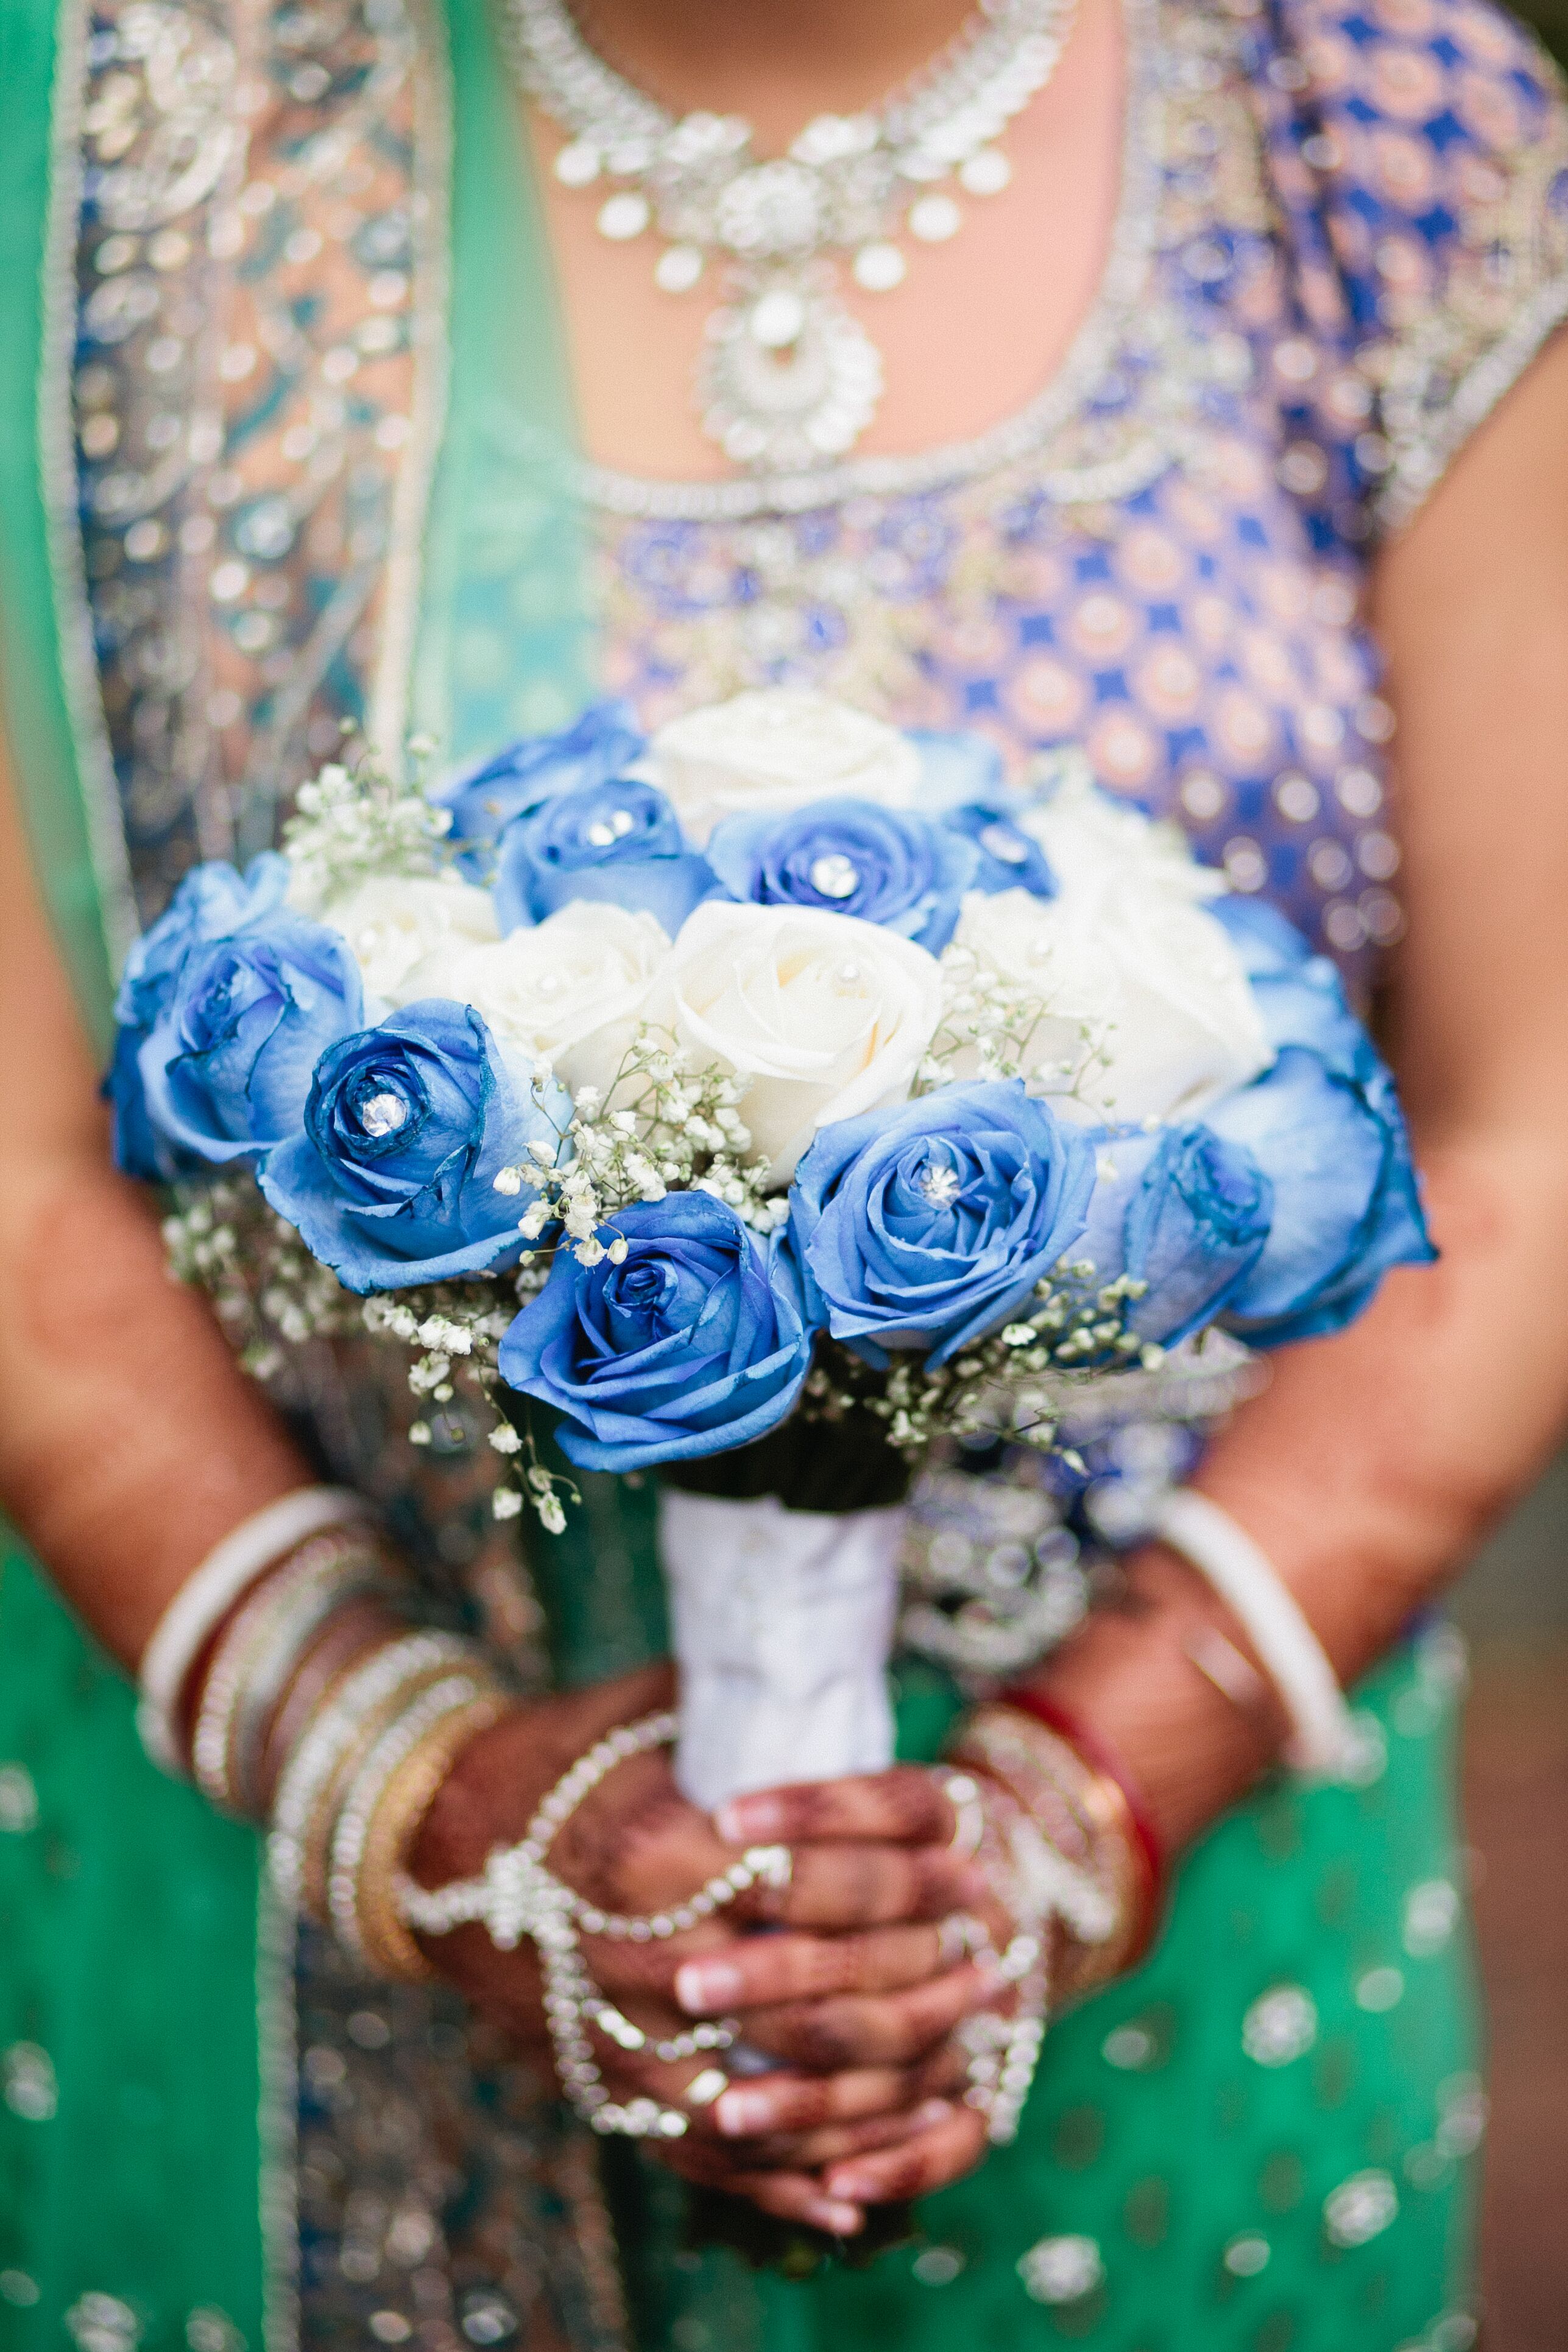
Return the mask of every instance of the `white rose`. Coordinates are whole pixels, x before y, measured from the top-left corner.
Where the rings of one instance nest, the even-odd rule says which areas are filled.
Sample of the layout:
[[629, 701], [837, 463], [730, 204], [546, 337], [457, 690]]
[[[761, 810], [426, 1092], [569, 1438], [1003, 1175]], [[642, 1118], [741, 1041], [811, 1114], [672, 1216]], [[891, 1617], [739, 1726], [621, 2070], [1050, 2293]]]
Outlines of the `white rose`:
[[1084, 1073], [1076, 1097], [1056, 1101], [1062, 1115], [1088, 1121], [1137, 1121], [1195, 1116], [1208, 1101], [1256, 1076], [1273, 1058], [1241, 959], [1224, 928], [1205, 910], [1135, 868], [1100, 879], [1094, 890], [1043, 901], [1022, 890], [966, 898], [954, 939], [1003, 977], [1042, 999], [1050, 1012], [1030, 1041], [1027, 1069], [1052, 1094], [1055, 1066], [1079, 1056], [1084, 1037], [1105, 1051]]
[[905, 1099], [941, 1017], [941, 979], [938, 962], [921, 948], [873, 924], [824, 911], [711, 900], [695, 908], [678, 937], [667, 975], [671, 1023], [697, 1068], [719, 1061], [750, 1081], [740, 1110], [757, 1152], [769, 1157], [771, 1182], [784, 1185], [818, 1126]]
[[1223, 893], [1228, 887], [1224, 875], [1197, 862], [1178, 825], [1156, 820], [1095, 786], [1087, 762], [1079, 755], [1063, 763], [1063, 781], [1049, 799], [1025, 812], [1016, 822], [1040, 844], [1065, 896], [1077, 898], [1132, 877], [1181, 900], [1195, 901]]
[[548, 1055], [563, 1081], [574, 1090], [588, 1084], [607, 1091], [619, 1070], [670, 943], [654, 917], [605, 903], [577, 901], [558, 909], [539, 925], [517, 929], [498, 942], [437, 953], [406, 976], [398, 1001], [435, 994], [469, 1003], [484, 1017], [507, 1058], [520, 1066]]
[[689, 837], [700, 847], [718, 821], [731, 814], [793, 809], [828, 795], [853, 795], [895, 808], [911, 805], [919, 791], [921, 765], [919, 751], [898, 730], [829, 696], [798, 689], [774, 688], [745, 692], [724, 703], [700, 708], [668, 723], [655, 733], [644, 770], [671, 800]]
[[498, 939], [498, 924], [489, 893], [455, 878], [403, 877], [371, 879], [326, 907], [318, 919], [345, 937], [359, 966], [367, 995], [391, 1004], [411, 1001], [401, 985], [408, 971], [437, 952]]

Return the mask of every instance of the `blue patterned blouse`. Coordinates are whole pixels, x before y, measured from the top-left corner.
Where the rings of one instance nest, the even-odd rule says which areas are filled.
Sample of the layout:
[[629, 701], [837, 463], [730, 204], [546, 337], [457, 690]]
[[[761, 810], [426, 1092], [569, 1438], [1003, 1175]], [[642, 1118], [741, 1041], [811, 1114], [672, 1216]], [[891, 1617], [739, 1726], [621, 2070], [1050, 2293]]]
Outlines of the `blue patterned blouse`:
[[696, 487], [595, 476], [616, 681], [653, 721], [677, 709], [762, 682], [816, 683], [908, 722], [984, 729], [1016, 765], [1035, 749], [1080, 740], [1104, 784], [1178, 818], [1239, 890], [1267, 892], [1364, 984], [1377, 951], [1399, 938], [1398, 847], [1388, 803], [1392, 719], [1364, 612], [1368, 562], [1381, 537], [1411, 516], [1460, 446], [1568, 310], [1568, 133], [1555, 77], [1529, 36], [1478, 0], [1127, 1], [1133, 71], [1120, 217], [1099, 298], [1058, 376], [1024, 412], [974, 441], [910, 459], [860, 459], [807, 479]]

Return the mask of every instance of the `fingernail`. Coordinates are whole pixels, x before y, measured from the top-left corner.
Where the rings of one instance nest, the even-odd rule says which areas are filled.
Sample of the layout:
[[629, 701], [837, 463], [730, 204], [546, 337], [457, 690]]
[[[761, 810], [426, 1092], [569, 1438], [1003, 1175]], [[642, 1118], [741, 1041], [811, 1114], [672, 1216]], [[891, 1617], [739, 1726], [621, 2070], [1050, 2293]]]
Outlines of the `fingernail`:
[[722, 2010], [736, 2000], [742, 1989], [743, 1979], [739, 1969], [726, 1961], [688, 1961], [678, 1969], [675, 1979], [676, 1999], [688, 2014], [700, 2015]]
[[837, 2236], [848, 2236], [858, 2232], [863, 2223], [863, 2215], [858, 2206], [833, 2199], [812, 2200], [806, 2208], [806, 2219], [820, 2230]]
[[918, 2126], [930, 2127], [947, 2120], [953, 2111], [952, 2101], [940, 2097], [934, 2097], [923, 2103], [915, 2112], [913, 2121]]
[[713, 2114], [720, 2131], [729, 2137], [756, 2136], [772, 2128], [775, 2118], [774, 2104], [771, 2095], [763, 2090], [731, 2087], [715, 2103]]
[[855, 2200], [863, 2202], [872, 2202], [877, 2195], [878, 2182], [849, 2169], [835, 2169], [830, 2178], [829, 2189], [835, 2200]]
[[767, 1842], [779, 1836], [785, 1824], [785, 1810], [778, 1799], [763, 1792], [725, 1801], [712, 1816], [718, 1834], [725, 1843], [740, 1845]]

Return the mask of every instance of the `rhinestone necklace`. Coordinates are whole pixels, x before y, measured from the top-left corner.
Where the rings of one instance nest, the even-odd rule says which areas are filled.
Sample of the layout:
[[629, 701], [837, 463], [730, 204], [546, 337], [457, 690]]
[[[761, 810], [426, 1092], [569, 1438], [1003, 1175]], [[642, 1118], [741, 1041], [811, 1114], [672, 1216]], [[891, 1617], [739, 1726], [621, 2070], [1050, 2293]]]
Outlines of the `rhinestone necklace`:
[[700, 110], [677, 118], [618, 75], [585, 43], [564, 0], [506, 0], [513, 62], [524, 88], [570, 137], [554, 162], [555, 177], [572, 190], [610, 184], [599, 205], [597, 229], [613, 243], [630, 242], [653, 226], [665, 244], [653, 270], [657, 285], [674, 295], [697, 288], [712, 256], [722, 271], [721, 299], [708, 320], [696, 390], [702, 429], [736, 465], [756, 472], [799, 473], [849, 453], [874, 417], [883, 385], [880, 349], [838, 297], [835, 252], [847, 253], [854, 282], [873, 294], [892, 291], [908, 274], [900, 230], [923, 244], [942, 243], [960, 228], [963, 214], [948, 179], [974, 197], [998, 194], [1011, 180], [1011, 163], [994, 142], [1052, 76], [1068, 32], [1076, 0], [983, 0], [972, 20], [934, 64], [872, 112], [814, 117], [781, 159], [758, 158], [748, 121]]

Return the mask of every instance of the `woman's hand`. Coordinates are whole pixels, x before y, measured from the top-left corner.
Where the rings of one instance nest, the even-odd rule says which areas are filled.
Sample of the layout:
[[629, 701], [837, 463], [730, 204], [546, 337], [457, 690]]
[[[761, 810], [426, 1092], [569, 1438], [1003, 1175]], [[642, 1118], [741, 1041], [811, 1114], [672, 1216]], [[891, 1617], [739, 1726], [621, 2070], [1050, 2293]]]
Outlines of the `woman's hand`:
[[[763, 2210], [846, 2235], [861, 2227], [863, 2203], [921, 2192], [969, 2168], [984, 2147], [981, 2120], [954, 2101], [964, 2077], [953, 2029], [995, 1997], [994, 1979], [978, 1963], [949, 1958], [940, 1923], [955, 1910], [986, 1914], [988, 1896], [971, 1863], [952, 1851], [952, 1809], [930, 1776], [913, 1769], [745, 1798], [722, 1810], [717, 1826], [679, 1794], [666, 1754], [624, 1762], [563, 1829], [550, 1855], [551, 1869], [600, 1908], [636, 1913], [670, 1907], [730, 1866], [746, 1845], [788, 1843], [795, 1858], [787, 1886], [759, 1885], [689, 1934], [647, 1943], [584, 1937], [583, 1956], [592, 1979], [652, 2045], [720, 2016], [742, 2020], [747, 2046], [780, 2061], [778, 2071], [742, 2078], [712, 2098], [724, 2053], [662, 2063], [650, 2047], [626, 2052], [595, 2031], [595, 2052], [612, 2098], [651, 2097], [689, 2116], [684, 2137], [653, 2145], [685, 2177], [751, 2197]], [[539, 1800], [571, 1762], [605, 1732], [668, 1701], [668, 1675], [661, 1669], [526, 1709], [472, 1743], [428, 1816], [412, 1861], [416, 1877], [430, 1885], [478, 1872], [490, 1849], [520, 1839]], [[532, 1948], [499, 1952], [478, 1926], [426, 1942], [434, 1961], [480, 2008], [536, 2048], [545, 2037]]]

